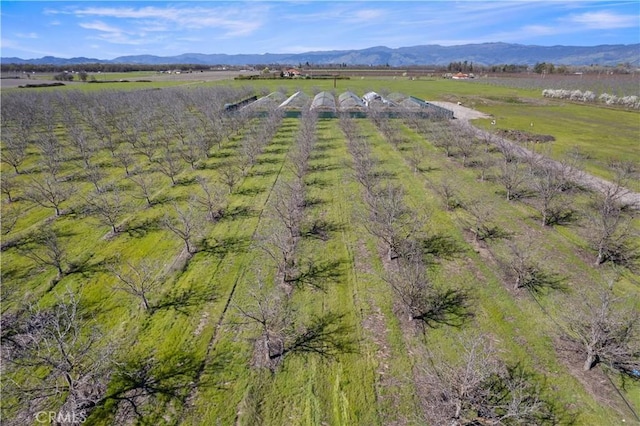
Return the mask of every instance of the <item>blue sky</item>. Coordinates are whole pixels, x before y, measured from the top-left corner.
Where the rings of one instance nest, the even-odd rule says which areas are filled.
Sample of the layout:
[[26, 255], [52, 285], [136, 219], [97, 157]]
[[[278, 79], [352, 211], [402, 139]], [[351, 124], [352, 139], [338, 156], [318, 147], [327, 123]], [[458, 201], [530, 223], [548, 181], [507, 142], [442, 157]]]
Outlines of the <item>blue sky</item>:
[[639, 0], [627, 1], [467, 1], [214, 1], [163, 2], [147, 1], [1, 1], [1, 57], [37, 58], [48, 55], [63, 57], [83, 56], [108, 60], [123, 55], [148, 54], [166, 56], [184, 53], [295, 53], [318, 50], [358, 49], [375, 46], [401, 47], [428, 44], [451, 45], [488, 42], [502, 42], [544, 45], [566, 45], [631, 44], [640, 42], [640, 4]]

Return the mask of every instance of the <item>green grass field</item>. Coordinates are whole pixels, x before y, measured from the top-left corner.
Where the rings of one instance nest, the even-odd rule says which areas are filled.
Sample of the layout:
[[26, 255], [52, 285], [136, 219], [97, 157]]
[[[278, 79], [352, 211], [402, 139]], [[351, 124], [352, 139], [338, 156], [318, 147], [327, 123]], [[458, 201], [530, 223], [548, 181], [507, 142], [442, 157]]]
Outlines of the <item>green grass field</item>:
[[[564, 340], [572, 314], [584, 299], [607, 287], [608, 278], [616, 276], [615, 293], [630, 304], [640, 297], [636, 271], [607, 263], [594, 268], [595, 252], [588, 247], [585, 216], [563, 225], [543, 227], [530, 200], [507, 201], [498, 181], [478, 178], [479, 171], [446, 154], [404, 121], [393, 120], [402, 140], [394, 147], [369, 119], [355, 119], [358, 133], [368, 142], [381, 174], [404, 189], [406, 203], [427, 218], [420, 232], [447, 242], [452, 255], [436, 255], [428, 270], [429, 281], [442, 288], [461, 288], [469, 293], [471, 318], [461, 327], [439, 324], [421, 330], [403, 314], [396, 294], [385, 279], [390, 271], [378, 238], [369, 233], [363, 219], [366, 206], [362, 187], [354, 178], [353, 159], [338, 119], [319, 119], [307, 176], [303, 229], [320, 222], [327, 225], [324, 239], [307, 233], [296, 248], [300, 257], [327, 269], [316, 277], [322, 288], [302, 284], [285, 297], [273, 260], [261, 246], [258, 237], [275, 229], [272, 209], [278, 186], [294, 177], [291, 157], [302, 120], [285, 117], [258, 157], [227, 196], [225, 212], [219, 220], [197, 222], [197, 252], [185, 257], [183, 242], [162, 224], [165, 218], [188, 206], [202, 191], [195, 177], [220, 182], [225, 165], [243, 159], [244, 141], [267, 126], [259, 119], [249, 120], [206, 153], [194, 169], [181, 159], [176, 185], [139, 151], [131, 151], [139, 173], [152, 177], [153, 204], [149, 207], [114, 156], [103, 145], [90, 158], [104, 173], [101, 181], [119, 188], [125, 207], [117, 222], [121, 231], [116, 235], [85, 208], [93, 189], [62, 120], [56, 117], [55, 133], [63, 144], [60, 180], [73, 184], [73, 194], [63, 202], [61, 216], [26, 199], [30, 183], [46, 174], [42, 152], [31, 143], [18, 176], [3, 162], [1, 176], [14, 178], [13, 202], [2, 201], [2, 217], [19, 212], [14, 228], [3, 233], [2, 266], [3, 318], [34, 306], [50, 307], [67, 289], [79, 294], [89, 322], [98, 326], [103, 334], [91, 351], [115, 345], [114, 360], [101, 400], [91, 410], [86, 424], [284, 425], [344, 425], [431, 424], [425, 410], [423, 372], [433, 354], [442, 353], [454, 361], [461, 355], [457, 340], [462, 335], [489, 335], [501, 359], [521, 366], [531, 373], [545, 398], [576, 416], [576, 425], [632, 425], [640, 408], [640, 388], [637, 381], [621, 381], [617, 374], [601, 366], [584, 373], [581, 359]], [[605, 178], [613, 177], [608, 160], [627, 160], [639, 164], [640, 113], [547, 101], [537, 92], [446, 80], [365, 79], [338, 80], [336, 92], [401, 92], [429, 100], [456, 101], [494, 116], [500, 129], [527, 130], [556, 137], [551, 155], [558, 158], [576, 146], [585, 154], [584, 170]], [[328, 313], [336, 313], [354, 344], [353, 351], [326, 358], [313, 353], [287, 355], [275, 371], [254, 366], [254, 345], [262, 330], [241, 313], [255, 305], [258, 290], [280, 295], [292, 308], [294, 324], [305, 324]], [[502, 262], [508, 255], [508, 241], [529, 245], [548, 271], [561, 275], [566, 288], [536, 294], [515, 288]], [[462, 208], [447, 210], [438, 190], [446, 179], [464, 202], [483, 200], [493, 208], [493, 222], [512, 237], [475, 242], [469, 230], [470, 214]], [[138, 264], [144, 260], [154, 263], [160, 284], [148, 295], [153, 309], [146, 312], [139, 299], [120, 290], [109, 265]], [[44, 229], [56, 230], [65, 252], [65, 274], [56, 282], [54, 267], [32, 260], [21, 245], [28, 233]], [[334, 89], [332, 80], [262, 81], [246, 90], [255, 93], [278, 90], [314, 92]], [[3, 418], [10, 424], [35, 424], [34, 417], [17, 417], [27, 404], [4, 376]], [[148, 83], [113, 83], [82, 85], [99, 97], [99, 91], [135, 90], [187, 83], [173, 81]], [[48, 375], [46, 366], [34, 371], [27, 368], [6, 370], [16, 382]], [[167, 139], [158, 138], [155, 159], [161, 161], [163, 149], [176, 153], [181, 146], [176, 133]], [[247, 82], [227, 81], [188, 84], [187, 91], [216, 87], [247, 88]], [[566, 201], [585, 212], [589, 195], [575, 192]], [[67, 394], [62, 391], [45, 400], [44, 407], [57, 411]], [[421, 146], [426, 154], [415, 173], [410, 165], [411, 152]], [[476, 126], [490, 128], [489, 120], [477, 120]], [[171, 120], [165, 115], [156, 131]], [[119, 150], [129, 144], [118, 140]], [[640, 190], [637, 179], [630, 188]]]

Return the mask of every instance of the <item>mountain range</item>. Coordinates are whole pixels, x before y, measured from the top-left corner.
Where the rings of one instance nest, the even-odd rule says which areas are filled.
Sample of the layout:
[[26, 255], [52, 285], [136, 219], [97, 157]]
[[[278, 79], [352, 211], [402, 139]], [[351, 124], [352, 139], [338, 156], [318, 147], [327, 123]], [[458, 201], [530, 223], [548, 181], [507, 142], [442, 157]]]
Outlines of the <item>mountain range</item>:
[[156, 65], [165, 64], [222, 65], [237, 66], [259, 64], [287, 64], [294, 65], [307, 63], [321, 65], [339, 64], [356, 65], [380, 65], [401, 66], [424, 65], [446, 65], [452, 62], [466, 61], [482, 65], [510, 64], [527, 65], [543, 62], [566, 65], [617, 65], [623, 63], [640, 64], [640, 44], [623, 45], [575, 46], [544, 46], [513, 44], [497, 42], [493, 43], [471, 44], [452, 46], [428, 45], [394, 48], [379, 46], [356, 50], [313, 51], [304, 53], [227, 54], [211, 54], [189, 53], [173, 56], [138, 55], [132, 56], [123, 56], [108, 60], [82, 57], [70, 58], [59, 58], [51, 56], [35, 59], [24, 59], [13, 57], [0, 58], [0, 64], [71, 65], [91, 63], [112, 63]]

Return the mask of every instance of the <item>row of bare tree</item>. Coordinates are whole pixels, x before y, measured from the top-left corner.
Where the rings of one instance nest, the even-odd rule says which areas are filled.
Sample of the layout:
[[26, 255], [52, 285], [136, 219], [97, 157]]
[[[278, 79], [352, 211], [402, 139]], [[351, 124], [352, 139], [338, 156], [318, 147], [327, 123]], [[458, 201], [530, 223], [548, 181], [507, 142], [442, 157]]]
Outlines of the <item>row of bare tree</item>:
[[[2, 316], [2, 333], [3, 421], [17, 425], [32, 423], [37, 412], [50, 409], [64, 415], [73, 413], [74, 419], [83, 422], [95, 408], [109, 401], [123, 401], [134, 415], [142, 416], [141, 407], [156, 395], [174, 399], [189, 387], [198, 366], [189, 360], [189, 354], [161, 360], [153, 354], [146, 354], [134, 362], [126, 357], [132, 344], [108, 338], [97, 324], [92, 312], [81, 301], [78, 293], [68, 289], [58, 295], [53, 305], [35, 304], [5, 312]], [[138, 190], [131, 194], [120, 185], [102, 182], [109, 174], [99, 152], [103, 149], [88, 123], [76, 126], [79, 112], [71, 118], [66, 111], [52, 114], [42, 105], [29, 109], [23, 104], [16, 106], [12, 100], [3, 105], [3, 129], [11, 131], [32, 125], [21, 140], [24, 158], [15, 162], [15, 172], [22, 179], [43, 170], [21, 194], [24, 198], [62, 214], [61, 204], [71, 199], [81, 199], [82, 209], [76, 212], [91, 215], [110, 228], [113, 235], [120, 233], [127, 215], [133, 212], [130, 198], [144, 199], [149, 207], [156, 205], [159, 186], [153, 173], [141, 170], [135, 150], [139, 141], [132, 133], [137, 130], [128, 127], [128, 140], [114, 136], [118, 127], [124, 130], [123, 115], [105, 122], [97, 115], [114, 113], [103, 100], [92, 99], [96, 105], [82, 104], [78, 106], [94, 109], [96, 116], [90, 119], [104, 124], [100, 140], [106, 145], [116, 143], [113, 159], [125, 148], [133, 153], [123, 165], [128, 179]], [[185, 204], [174, 203], [158, 223], [182, 241], [187, 258], [201, 249], [206, 242], [207, 221], [214, 224], [225, 214], [229, 194], [240, 177], [231, 186], [227, 177], [221, 172], [216, 182], [197, 176], [198, 188]], [[140, 262], [116, 258], [106, 263], [106, 271], [113, 275], [112, 285], [115, 290], [127, 293], [138, 299], [143, 309], [150, 314], [161, 306], [171, 268], [165, 263], [144, 259]], [[48, 222], [40, 229], [22, 236], [11, 247], [40, 266], [57, 270], [53, 286], [68, 274], [84, 271], [86, 258], [72, 258], [69, 254], [70, 237]], [[158, 137], [158, 149], [172, 153], [196, 142], [181, 134], [195, 123], [172, 121], [159, 131], [150, 128]], [[61, 173], [77, 156], [96, 189], [87, 195], [77, 190], [73, 179]], [[21, 171], [22, 162], [31, 155], [41, 157], [43, 166]], [[194, 116], [203, 117], [205, 113], [192, 110], [198, 105], [190, 104], [185, 97], [185, 108], [191, 108], [191, 114], [183, 114], [179, 120], [191, 120]], [[48, 118], [34, 120], [9, 114], [13, 107], [21, 114], [26, 111]], [[204, 96], [199, 100], [208, 105], [217, 105], [220, 98]], [[41, 136], [46, 132], [63, 135], [62, 127], [68, 130], [66, 135], [45, 140]], [[9, 233], [15, 222], [7, 227], [3, 208], [3, 233]], [[68, 94], [78, 102], [91, 100], [83, 95]], [[49, 99], [53, 107], [69, 106], [57, 99]], [[106, 100], [121, 101], [120, 94], [107, 94]], [[16, 214], [16, 220], [26, 206], [17, 202]], [[154, 109], [143, 100], [139, 107], [147, 111]], [[61, 113], [64, 121], [61, 125], [50, 125], [59, 121]], [[2, 138], [4, 143], [12, 144], [14, 140]], [[208, 112], [220, 114], [216, 106]], [[162, 97], [165, 103], [177, 99]], [[224, 138], [223, 133], [216, 133], [215, 137]], [[3, 193], [7, 181], [3, 175]]]
[[[548, 156], [532, 151], [524, 151], [505, 140], [486, 134], [487, 140], [479, 140], [468, 124], [424, 121], [420, 123], [410, 122], [424, 135], [445, 150], [446, 155], [460, 157], [463, 166], [485, 166], [497, 160], [488, 156], [496, 149], [499, 155], [497, 171], [494, 180], [502, 184], [509, 200], [531, 197], [531, 205], [538, 210], [543, 227], [565, 222], [577, 213], [573, 196], [578, 190], [574, 179], [580, 168], [575, 155], [558, 162], [548, 162]], [[600, 363], [633, 379], [640, 379], [640, 312], [637, 305], [626, 303], [614, 293], [612, 284], [595, 296], [585, 295], [576, 303], [577, 309], [567, 314], [563, 321], [566, 326], [560, 332], [584, 357], [584, 369], [589, 370]], [[636, 212], [622, 200], [627, 191], [626, 186], [638, 172], [627, 163], [611, 163], [615, 176], [614, 181], [600, 192], [590, 193], [587, 211], [583, 212], [587, 226], [587, 239], [596, 253], [595, 265], [599, 265], [607, 261], [635, 270], [638, 257], [637, 236], [631, 224]], [[519, 241], [508, 241], [508, 256], [501, 263], [514, 283], [514, 289], [525, 289], [534, 295], [552, 289], [564, 291], [566, 278], [549, 270], [544, 260], [540, 260], [537, 248]], [[502, 230], [492, 217], [496, 216], [491, 206], [478, 200], [463, 202], [459, 189], [448, 180], [443, 180], [438, 189], [448, 209], [463, 207], [473, 219], [467, 226], [473, 231], [476, 239], [485, 240], [512, 236]], [[478, 160], [475, 153], [481, 151], [484, 159]], [[485, 180], [487, 173], [483, 172], [480, 180]], [[470, 150], [467, 144], [475, 144]]]
[[[305, 318], [297, 314], [291, 297], [293, 290], [307, 284], [314, 289], [324, 290], [324, 279], [317, 280], [319, 271], [313, 258], [303, 260], [300, 251], [300, 244], [303, 238], [311, 232], [306, 232], [307, 184], [305, 180], [310, 170], [310, 160], [317, 141], [316, 129], [318, 118], [316, 114], [307, 110], [302, 114], [294, 145], [290, 150], [286, 162], [293, 175], [289, 180], [280, 176], [273, 189], [261, 229], [255, 236], [256, 245], [272, 259], [276, 267], [276, 278], [273, 286], [264, 283], [264, 270], [255, 271], [249, 281], [255, 283], [249, 292], [249, 301], [242, 306], [236, 305], [240, 323], [259, 327], [259, 332], [255, 338], [252, 365], [257, 368], [267, 368], [273, 372], [290, 356], [312, 354], [327, 358], [354, 351], [356, 342], [352, 337], [353, 328], [345, 323], [344, 315], [331, 311]], [[260, 402], [256, 400], [250, 409], [254, 422], [259, 420]], [[311, 256], [323, 256], [315, 253]]]
[[[638, 176], [637, 166], [623, 162], [611, 162], [610, 168], [614, 177], [611, 184], [591, 193], [588, 208], [580, 211], [574, 197], [585, 190], [577, 181], [581, 175], [580, 152], [571, 151], [562, 161], [549, 162], [549, 146], [530, 146], [525, 150], [512, 143], [490, 133], [485, 133], [479, 138], [476, 131], [466, 122], [442, 122], [416, 119], [405, 121], [435, 145], [443, 149], [446, 155], [459, 158], [464, 167], [479, 168], [479, 179], [493, 181], [503, 186], [507, 201], [522, 200], [537, 210], [542, 225], [547, 226], [567, 224], [583, 218], [586, 239], [596, 253], [594, 262], [597, 266], [607, 261], [635, 268], [640, 255], [639, 248], [634, 242], [637, 238], [637, 231], [633, 231], [632, 222], [638, 211], [624, 201], [629, 183]], [[460, 199], [450, 188], [441, 188], [447, 205], [458, 206]]]
[[[439, 419], [438, 423], [465, 424], [472, 422], [506, 424], [522, 421], [543, 424], [569, 421], [572, 416], [543, 398], [540, 386], [533, 376], [520, 367], [507, 365], [498, 359], [488, 339], [468, 339], [462, 343], [464, 356], [459, 364], [453, 364], [443, 358], [429, 359], [418, 375], [424, 379], [423, 393], [429, 417]], [[458, 156], [464, 166], [481, 167], [480, 181], [487, 179], [487, 167], [496, 161], [490, 154], [496, 148], [500, 156], [494, 180], [502, 184], [509, 200], [523, 196], [524, 191], [532, 191], [535, 198], [531, 204], [538, 210], [543, 226], [561, 223], [574, 213], [568, 194], [575, 192], [576, 158], [553, 163], [538, 153], [521, 151], [509, 142], [487, 135], [487, 140], [480, 141], [467, 123], [420, 120], [409, 117], [404, 120], [442, 148], [447, 156]], [[599, 363], [632, 379], [640, 379], [640, 310], [614, 295], [612, 285], [594, 299], [587, 296], [562, 322], [567, 325], [559, 332], [585, 357], [584, 369], [589, 370]], [[634, 171], [626, 165], [618, 164], [613, 166], [617, 180], [602, 193], [592, 194], [591, 201], [592, 244], [598, 253], [596, 264], [609, 260], [630, 266], [634, 250], [628, 239], [631, 215], [621, 199], [625, 191], [623, 184]], [[550, 289], [565, 290], [565, 278], [551, 271], [535, 256], [536, 248], [516, 241], [508, 241], [508, 257], [501, 262], [513, 280], [515, 289], [524, 288], [534, 296]], [[437, 188], [448, 211], [462, 206], [472, 218], [467, 225], [477, 240], [512, 237], [495, 222], [493, 208], [480, 200], [463, 201], [458, 188], [448, 179], [444, 179]], [[409, 290], [426, 287], [410, 283], [426, 282], [426, 270], [422, 264], [411, 260], [421, 258], [418, 251], [412, 256], [398, 256], [397, 274], [388, 280], [400, 296], [408, 300], [404, 306], [418, 305], [415, 301], [418, 292]], [[401, 152], [414, 171], [418, 170], [423, 153], [416, 149], [420, 144], [407, 147], [397, 135], [398, 129], [384, 123], [383, 117], [373, 121], [388, 142]], [[391, 202], [398, 217], [394, 221], [400, 224], [403, 210], [401, 203]], [[390, 200], [401, 198], [397, 195], [385, 197]], [[368, 162], [355, 160], [356, 166]], [[356, 149], [351, 152], [361, 153], [362, 149]], [[480, 159], [475, 155], [482, 149]]]

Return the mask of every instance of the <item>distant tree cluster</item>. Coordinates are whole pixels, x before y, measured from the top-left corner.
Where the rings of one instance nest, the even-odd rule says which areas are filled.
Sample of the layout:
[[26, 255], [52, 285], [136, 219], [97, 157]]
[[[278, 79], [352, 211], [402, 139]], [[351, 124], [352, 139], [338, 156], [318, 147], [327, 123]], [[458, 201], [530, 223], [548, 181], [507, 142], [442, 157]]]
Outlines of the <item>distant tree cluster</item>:
[[473, 62], [469, 62], [465, 60], [466, 61], [460, 62], [451, 62], [447, 67], [447, 71], [452, 72], [462, 72], [466, 73], [470, 72], [474, 72], [474, 67]]
[[72, 73], [62, 72], [60, 73], [59, 73], [54, 76], [54, 80], [61, 81], [72, 81], [74, 80], [74, 76]]

